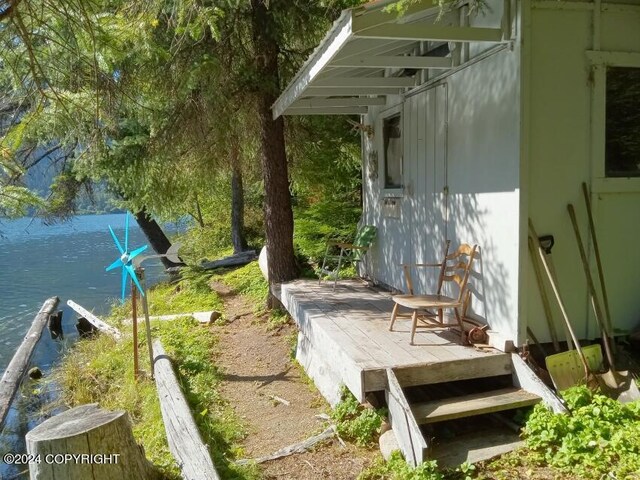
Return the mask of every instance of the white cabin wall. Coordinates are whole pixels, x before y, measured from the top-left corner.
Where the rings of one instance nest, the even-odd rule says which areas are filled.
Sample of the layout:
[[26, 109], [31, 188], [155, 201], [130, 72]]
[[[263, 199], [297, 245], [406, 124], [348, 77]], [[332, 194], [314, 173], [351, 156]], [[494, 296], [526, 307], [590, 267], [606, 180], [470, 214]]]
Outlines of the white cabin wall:
[[518, 333], [519, 212], [519, 162], [520, 154], [519, 105], [519, 51], [507, 49], [448, 78], [449, 98], [448, 163], [449, 208], [447, 234], [453, 243], [477, 243], [481, 249], [480, 279], [475, 279], [478, 294], [474, 300], [474, 312], [487, 320], [493, 330], [500, 332], [507, 339], [516, 340]]
[[[462, 242], [480, 244], [482, 258], [473, 285], [476, 294], [473, 304], [474, 314], [486, 321], [507, 340], [516, 340], [518, 335], [519, 224], [520, 92], [520, 51], [517, 43], [507, 47], [435, 83], [431, 89], [403, 99], [399, 97], [390, 98], [386, 107], [372, 108], [364, 121], [376, 128], [374, 139], [365, 139], [363, 170], [364, 190], [364, 220], [379, 227], [378, 238], [366, 265], [366, 273], [380, 283], [406, 291], [400, 263], [417, 261], [430, 262], [441, 258], [443, 239], [451, 239], [453, 248]], [[381, 210], [385, 194], [380, 187], [380, 179], [373, 174], [371, 151], [378, 151], [379, 176], [383, 176], [381, 119], [385, 110], [403, 104], [406, 138], [404, 163], [405, 190], [401, 198], [401, 219], [386, 218]], [[440, 192], [435, 185], [431, 191], [443, 199], [441, 210], [426, 214], [446, 218], [446, 222], [429, 221], [421, 233], [427, 240], [418, 247], [431, 246], [431, 251], [415, 252], [417, 245], [415, 238], [425, 214], [411, 210], [416, 179], [429, 161], [435, 161], [434, 168], [427, 164], [427, 171], [434, 171], [434, 182], [438, 184], [440, 174], [446, 181], [449, 193], [446, 207], [444, 188]], [[502, 13], [502, 2], [493, 2], [494, 8], [485, 19], [477, 18], [471, 24], [496, 26]], [[438, 126], [429, 125], [430, 117], [423, 117], [425, 109], [433, 115], [446, 116], [437, 122]], [[440, 172], [440, 157], [448, 163], [446, 172]], [[473, 52], [486, 52], [488, 45], [479, 45]], [[434, 88], [446, 91], [446, 95], [433, 93]], [[429, 144], [428, 138], [435, 138], [435, 144]], [[448, 106], [444, 109], [443, 102], [446, 97]]]
[[[640, 248], [623, 248], [640, 237], [640, 188], [633, 187], [638, 179], [619, 179], [616, 187], [598, 191], [600, 183], [595, 173], [599, 162], [604, 162], [602, 154], [593, 147], [592, 122], [602, 121], [592, 115], [593, 76], [586, 52], [595, 48], [593, 3], [570, 2], [571, 8], [564, 8], [565, 2], [555, 2], [532, 2], [531, 19], [531, 39], [525, 39], [531, 46], [531, 77], [528, 94], [532, 100], [528, 114], [530, 143], [528, 168], [529, 212], [539, 235], [553, 234], [556, 240], [553, 255], [562, 296], [577, 334], [584, 339], [599, 336], [588, 298], [587, 286], [567, 208], [569, 202], [575, 205], [583, 239], [588, 240], [588, 225], [580, 183], [587, 181], [596, 192], [592, 197], [614, 326], [623, 329], [632, 329], [640, 319], [640, 296], [636, 293], [640, 281]], [[626, 11], [621, 4], [610, 10], [603, 1], [600, 29], [600, 49], [604, 51], [640, 52], [640, 11], [637, 6]], [[530, 259], [527, 263], [527, 291], [521, 292], [526, 303], [526, 321], [542, 342], [550, 339]], [[550, 296], [557, 330], [561, 336], [560, 313], [555, 301]], [[591, 241], [588, 245], [594, 279], [598, 283]]]
[[[365, 136], [363, 152], [363, 219], [366, 224], [375, 225], [378, 229], [377, 237], [362, 267], [363, 273], [377, 283], [401, 290], [405, 287], [399, 264], [410, 261], [410, 249], [407, 241], [410, 224], [410, 217], [407, 200], [402, 196], [395, 196], [400, 206], [400, 218], [392, 218], [384, 215], [383, 208], [383, 202], [385, 197], [381, 183], [384, 172], [384, 166], [382, 160], [382, 118], [397, 110], [402, 110], [402, 96], [389, 96], [386, 107], [372, 107], [368, 115], [363, 116], [364, 123], [373, 127], [374, 131], [373, 136]], [[408, 168], [405, 156], [404, 172]]]

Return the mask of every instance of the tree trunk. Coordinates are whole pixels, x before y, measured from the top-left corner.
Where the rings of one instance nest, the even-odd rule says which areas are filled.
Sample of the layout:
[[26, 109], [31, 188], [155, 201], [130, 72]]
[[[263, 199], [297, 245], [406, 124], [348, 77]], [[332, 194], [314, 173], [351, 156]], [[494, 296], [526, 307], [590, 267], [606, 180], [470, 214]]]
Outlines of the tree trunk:
[[152, 466], [145, 458], [143, 449], [135, 441], [128, 415], [125, 411], [112, 412], [100, 409], [97, 404], [87, 404], [66, 411], [47, 420], [26, 434], [27, 453], [31, 455], [40, 457], [40, 462], [29, 463], [30, 479], [51, 480], [57, 479], [76, 480], [98, 480], [111, 479], [134, 480], [146, 480], [158, 478]]
[[232, 175], [231, 183], [232, 191], [231, 220], [231, 230], [232, 242], [235, 254], [239, 253], [247, 249], [247, 245], [244, 230], [244, 195], [242, 171], [239, 161], [239, 151], [237, 145], [233, 145], [231, 153]]
[[[160, 255], [165, 254], [171, 246], [171, 243], [157, 222], [150, 217], [144, 208], [135, 214], [135, 217], [138, 224], [155, 252]], [[175, 267], [181, 265], [175, 263], [164, 257], [160, 257], [165, 268]]]
[[[273, 120], [271, 106], [275, 102], [279, 88], [279, 79], [278, 62], [279, 48], [276, 37], [277, 28], [271, 20], [267, 5], [268, 0], [251, 0], [253, 37], [257, 75], [262, 85], [257, 94], [257, 107], [260, 123], [260, 132], [262, 171], [265, 190], [265, 199], [264, 208], [266, 243], [269, 252], [268, 261], [269, 284], [272, 285], [296, 278], [297, 272], [293, 244], [293, 215], [289, 188], [288, 169], [285, 146], [283, 117]], [[269, 305], [277, 303], [271, 295]]]

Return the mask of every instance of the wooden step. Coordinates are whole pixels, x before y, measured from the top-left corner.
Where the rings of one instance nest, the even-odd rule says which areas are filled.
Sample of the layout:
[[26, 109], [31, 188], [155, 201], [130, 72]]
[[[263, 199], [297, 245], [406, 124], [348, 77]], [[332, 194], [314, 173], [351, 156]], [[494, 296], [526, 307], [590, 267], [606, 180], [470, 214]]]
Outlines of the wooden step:
[[502, 428], [494, 428], [484, 429], [450, 439], [437, 441], [430, 453], [430, 458], [437, 459], [439, 467], [456, 467], [465, 462], [472, 463], [488, 460], [516, 449], [524, 444], [518, 433]]
[[504, 389], [490, 391], [463, 396], [452, 397], [418, 404], [411, 407], [418, 424], [431, 423], [512, 409], [533, 405], [540, 401], [540, 397], [534, 394], [518, 388], [513, 387]]

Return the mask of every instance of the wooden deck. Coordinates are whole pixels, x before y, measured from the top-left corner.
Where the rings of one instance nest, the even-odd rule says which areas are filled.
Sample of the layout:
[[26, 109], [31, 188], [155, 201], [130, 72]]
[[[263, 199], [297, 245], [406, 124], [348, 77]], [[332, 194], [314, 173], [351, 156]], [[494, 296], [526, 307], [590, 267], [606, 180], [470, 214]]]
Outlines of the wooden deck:
[[393, 369], [403, 387], [480, 377], [487, 377], [512, 373], [510, 355], [492, 349], [483, 351], [459, 344], [459, 336], [444, 329], [418, 330], [414, 346], [409, 345], [410, 331], [410, 319], [399, 318], [392, 333], [388, 329], [393, 303], [388, 293], [371, 289], [359, 281], [340, 281], [334, 292], [332, 282], [319, 283], [312, 280], [299, 280], [280, 285], [277, 294], [299, 327], [297, 358], [323, 394], [332, 404], [338, 401], [340, 384], [346, 385], [361, 402], [368, 391], [385, 390], [387, 382], [386, 369]]

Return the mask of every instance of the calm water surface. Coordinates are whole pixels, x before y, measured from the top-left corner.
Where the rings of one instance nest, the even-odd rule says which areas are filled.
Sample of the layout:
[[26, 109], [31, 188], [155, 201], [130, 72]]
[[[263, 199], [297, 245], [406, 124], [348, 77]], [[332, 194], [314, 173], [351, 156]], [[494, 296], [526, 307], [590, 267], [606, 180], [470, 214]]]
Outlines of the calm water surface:
[[[75, 326], [77, 316], [65, 303], [71, 299], [97, 314], [107, 313], [111, 304], [120, 298], [120, 269], [105, 273], [105, 267], [113, 262], [119, 255], [108, 230], [110, 224], [123, 244], [125, 214], [112, 215], [92, 215], [75, 217], [71, 222], [47, 227], [37, 220], [24, 219], [0, 222], [0, 375], [5, 369], [29, 328], [34, 317], [46, 299], [53, 296], [60, 297], [59, 309], [63, 310], [64, 341], [53, 341], [46, 329], [38, 346], [32, 363], [40, 366], [46, 374], [76, 337]], [[24, 434], [42, 419], [43, 404], [52, 393], [43, 391], [39, 385], [32, 385], [34, 395], [20, 396], [15, 402], [4, 429], [0, 434], [0, 479], [14, 478], [20, 471], [3, 464], [1, 457], [7, 451], [15, 452], [24, 448], [23, 441]], [[163, 265], [155, 258], [144, 262], [148, 285], [164, 278]], [[148, 243], [135, 222], [131, 219], [129, 240], [130, 250]]]

